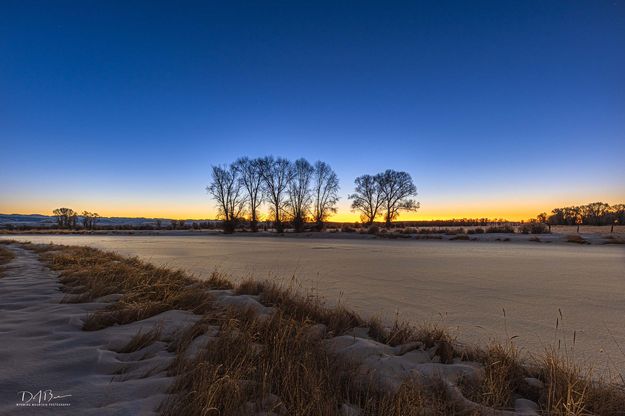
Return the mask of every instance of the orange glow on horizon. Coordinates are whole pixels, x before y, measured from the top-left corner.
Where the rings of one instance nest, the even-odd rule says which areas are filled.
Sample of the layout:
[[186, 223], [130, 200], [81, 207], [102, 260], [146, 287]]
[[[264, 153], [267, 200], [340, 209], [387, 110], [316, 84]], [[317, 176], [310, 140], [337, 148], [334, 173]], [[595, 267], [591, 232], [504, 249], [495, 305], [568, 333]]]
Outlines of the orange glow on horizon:
[[[509, 207], [498, 209], [491, 207], [487, 210], [460, 210], [456, 212], [451, 208], [443, 209], [401, 213], [397, 221], [418, 221], [443, 220], [469, 218], [487, 218], [491, 219], [502, 218], [512, 221], [519, 221], [534, 218], [541, 212], [550, 212], [551, 208], [522, 209]], [[217, 215], [216, 211], [210, 208], [200, 211], [175, 211], [171, 209], [138, 208], [121, 210], [116, 209], [98, 210], [89, 209], [92, 212], [96, 212], [103, 217], [153, 218], [197, 220], [209, 220], [216, 219]], [[328, 218], [330, 222], [359, 222], [360, 218], [358, 213], [347, 210], [341, 210], [337, 213]], [[27, 209], [21, 208], [13, 209], [2, 207], [0, 213], [7, 214], [21, 214], [25, 215], [32, 214], [52, 215], [52, 209]], [[268, 219], [267, 215], [263, 213], [261, 220]], [[66, 205], [71, 208], [71, 204]]]
[[[52, 215], [53, 209], [61, 207], [69, 207], [80, 213], [84, 210], [97, 213], [104, 217], [135, 217], [199, 220], [215, 219], [217, 215], [214, 202], [209, 199], [200, 197], [186, 200], [182, 198], [166, 200], [155, 199], [142, 201], [126, 199], [90, 200], [68, 199], [42, 200], [30, 200], [13, 203], [6, 201], [0, 201], [0, 214], [37, 214]], [[528, 220], [543, 212], [550, 213], [553, 208], [575, 205], [580, 205], [595, 201], [603, 201], [610, 204], [622, 203], [625, 196], [608, 197], [595, 195], [582, 200], [575, 198], [532, 198], [519, 198], [515, 200], [482, 198], [473, 200], [467, 198], [444, 201], [421, 201], [421, 207], [417, 212], [401, 213], [397, 221], [428, 220], [440, 220], [470, 218], [502, 218], [514, 221]], [[351, 211], [348, 200], [341, 200], [338, 205], [338, 213], [330, 217], [329, 221], [342, 222], [359, 222], [359, 214]], [[262, 219], [267, 218], [263, 214]]]

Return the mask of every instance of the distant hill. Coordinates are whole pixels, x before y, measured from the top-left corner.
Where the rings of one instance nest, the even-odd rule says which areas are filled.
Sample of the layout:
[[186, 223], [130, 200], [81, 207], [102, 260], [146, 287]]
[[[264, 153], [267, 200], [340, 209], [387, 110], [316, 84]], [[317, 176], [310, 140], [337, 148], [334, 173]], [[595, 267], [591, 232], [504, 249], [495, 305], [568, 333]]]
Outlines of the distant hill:
[[[0, 214], [0, 228], [5, 228], [8, 226], [18, 227], [22, 226], [29, 227], [52, 227], [56, 225], [56, 217], [47, 215], [37, 214]], [[166, 218], [152, 218], [108, 217], [100, 217], [97, 222], [97, 226], [130, 226], [134, 227], [155, 225], [157, 220], [161, 221], [164, 226], [168, 224], [173, 220]], [[183, 220], [186, 222], [197, 222], [214, 221], [216, 220]], [[78, 219], [79, 224], [82, 218], [80, 215]]]

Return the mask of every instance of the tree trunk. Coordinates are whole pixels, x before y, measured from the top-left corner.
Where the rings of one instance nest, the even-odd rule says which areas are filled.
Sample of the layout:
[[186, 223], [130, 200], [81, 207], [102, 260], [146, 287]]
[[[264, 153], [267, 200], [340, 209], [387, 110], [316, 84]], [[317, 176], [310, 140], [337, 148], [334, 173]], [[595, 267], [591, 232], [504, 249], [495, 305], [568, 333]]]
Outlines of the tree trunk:
[[304, 219], [300, 216], [298, 216], [293, 219], [293, 223], [294, 229], [296, 233], [300, 233], [303, 232], [304, 228]]
[[255, 210], [252, 213], [252, 217], [250, 223], [251, 231], [254, 232], [258, 232], [258, 223]]

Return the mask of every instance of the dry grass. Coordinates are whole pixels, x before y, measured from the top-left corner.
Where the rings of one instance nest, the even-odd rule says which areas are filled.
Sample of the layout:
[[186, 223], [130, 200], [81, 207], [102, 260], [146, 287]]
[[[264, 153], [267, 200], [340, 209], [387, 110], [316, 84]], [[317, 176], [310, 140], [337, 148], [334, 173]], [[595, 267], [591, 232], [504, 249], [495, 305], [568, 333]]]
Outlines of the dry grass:
[[293, 318], [303, 322], [310, 321], [326, 325], [329, 331], [335, 335], [339, 335], [354, 327], [362, 326], [365, 322], [355, 313], [347, 309], [340, 304], [334, 308], [327, 308], [321, 298], [313, 294], [304, 294], [296, 289], [293, 282], [290, 286], [282, 286], [272, 281], [255, 281], [251, 278], [241, 282], [234, 291], [239, 294], [260, 295], [260, 300], [264, 305], [277, 307]]
[[15, 256], [12, 251], [0, 245], [0, 277], [2, 277], [4, 268], [3, 266], [7, 264], [15, 258]]
[[352, 383], [354, 369], [347, 363], [338, 360], [325, 350], [319, 338], [310, 336], [311, 321], [294, 319], [291, 314], [280, 309], [268, 319], [259, 319], [248, 313], [239, 313], [232, 311], [214, 322], [220, 325], [220, 335], [193, 359], [179, 362], [172, 369], [172, 374], [177, 375], [170, 400], [163, 405], [163, 415], [214, 415], [251, 414], [262, 411], [298, 415], [336, 415], [344, 403], [351, 403], [363, 409], [363, 415], [423, 415], [427, 408], [431, 415], [446, 415], [452, 409], [435, 389], [422, 387], [415, 383], [405, 383], [397, 394], [381, 394], [372, 388], [356, 389]]
[[538, 370], [541, 378], [546, 384], [546, 396], [541, 404], [547, 413], [551, 415], [621, 415], [625, 414], [625, 391], [624, 386], [611, 383], [593, 377], [592, 369], [584, 369], [575, 363], [571, 356], [554, 348], [549, 348], [546, 352], [539, 363]]
[[215, 270], [211, 274], [205, 281], [212, 289], [233, 289], [234, 286], [227, 276]]
[[188, 276], [184, 272], [155, 266], [135, 258], [126, 258], [110, 252], [105, 252], [87, 247], [59, 246], [46, 246], [28, 245], [29, 248], [40, 252], [41, 259], [52, 269], [60, 271], [60, 280], [63, 285], [63, 290], [68, 293], [65, 302], [87, 302], [111, 294], [122, 294], [122, 298], [105, 309], [89, 315], [84, 325], [84, 330], [97, 330], [116, 324], [125, 324], [147, 318], [168, 310], [176, 309], [187, 310], [200, 314], [210, 310], [212, 298], [204, 289], [215, 288], [216, 278], [209, 282], [200, 282]]
[[115, 352], [122, 353], [129, 353], [137, 351], [142, 349], [152, 344], [159, 339], [162, 330], [161, 326], [156, 326], [145, 333], [141, 328], [134, 337], [124, 346]]
[[384, 328], [378, 318], [372, 318], [366, 323], [369, 330], [369, 336], [378, 341], [392, 346], [396, 346], [412, 342], [421, 342], [426, 348], [437, 347], [436, 354], [440, 357], [442, 362], [451, 362], [454, 357], [459, 357], [464, 353], [454, 348], [455, 338], [451, 336], [448, 330], [435, 323], [426, 323], [416, 326], [400, 320], [396, 317], [395, 321], [392, 326], [388, 328]]
[[466, 352], [467, 358], [480, 362], [484, 365], [484, 378], [481, 384], [476, 386], [463, 384], [462, 389], [467, 397], [484, 405], [495, 408], [514, 408], [514, 399], [516, 394], [539, 403], [539, 397], [524, 383], [524, 378], [532, 375], [528, 366], [523, 361], [519, 351], [512, 342], [508, 341], [504, 343], [493, 342], [485, 349], [477, 349]]
[[254, 319], [251, 314], [238, 314], [233, 313], [220, 324], [220, 336], [194, 359], [179, 365], [175, 372], [178, 376], [172, 392], [179, 393], [166, 404], [163, 413], [167, 415], [202, 415], [245, 414], [246, 402], [254, 410], [276, 411], [283, 407], [289, 410], [289, 414], [308, 415], [335, 414], [341, 395], [336, 386], [341, 384], [336, 375], [336, 364], [325, 353], [319, 341], [306, 336], [307, 324], [295, 320], [280, 312], [265, 320]]
[[3, 265], [9, 263], [15, 256], [12, 251], [4, 247], [0, 246], [0, 265]]

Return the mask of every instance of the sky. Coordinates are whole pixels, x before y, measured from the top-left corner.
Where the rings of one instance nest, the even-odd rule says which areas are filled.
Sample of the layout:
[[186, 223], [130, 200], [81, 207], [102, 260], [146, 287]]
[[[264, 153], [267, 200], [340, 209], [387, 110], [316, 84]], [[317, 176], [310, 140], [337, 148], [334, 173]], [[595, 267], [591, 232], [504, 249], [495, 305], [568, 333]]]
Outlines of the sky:
[[314, 1], [213, 2], [209, 1], [55, 1], [3, 0], [0, 11], [0, 213], [49, 213], [60, 205], [110, 216], [214, 218], [216, 205], [205, 192], [212, 165], [228, 163], [240, 156], [269, 155], [327, 161], [340, 177], [341, 199], [335, 220], [357, 220], [346, 199], [357, 176], [392, 169], [410, 172], [419, 191], [420, 211], [399, 218], [422, 219], [476, 217], [525, 219], [555, 207], [599, 201], [625, 203], [625, 1], [535, 1], [412, 1], [408, 2]]

